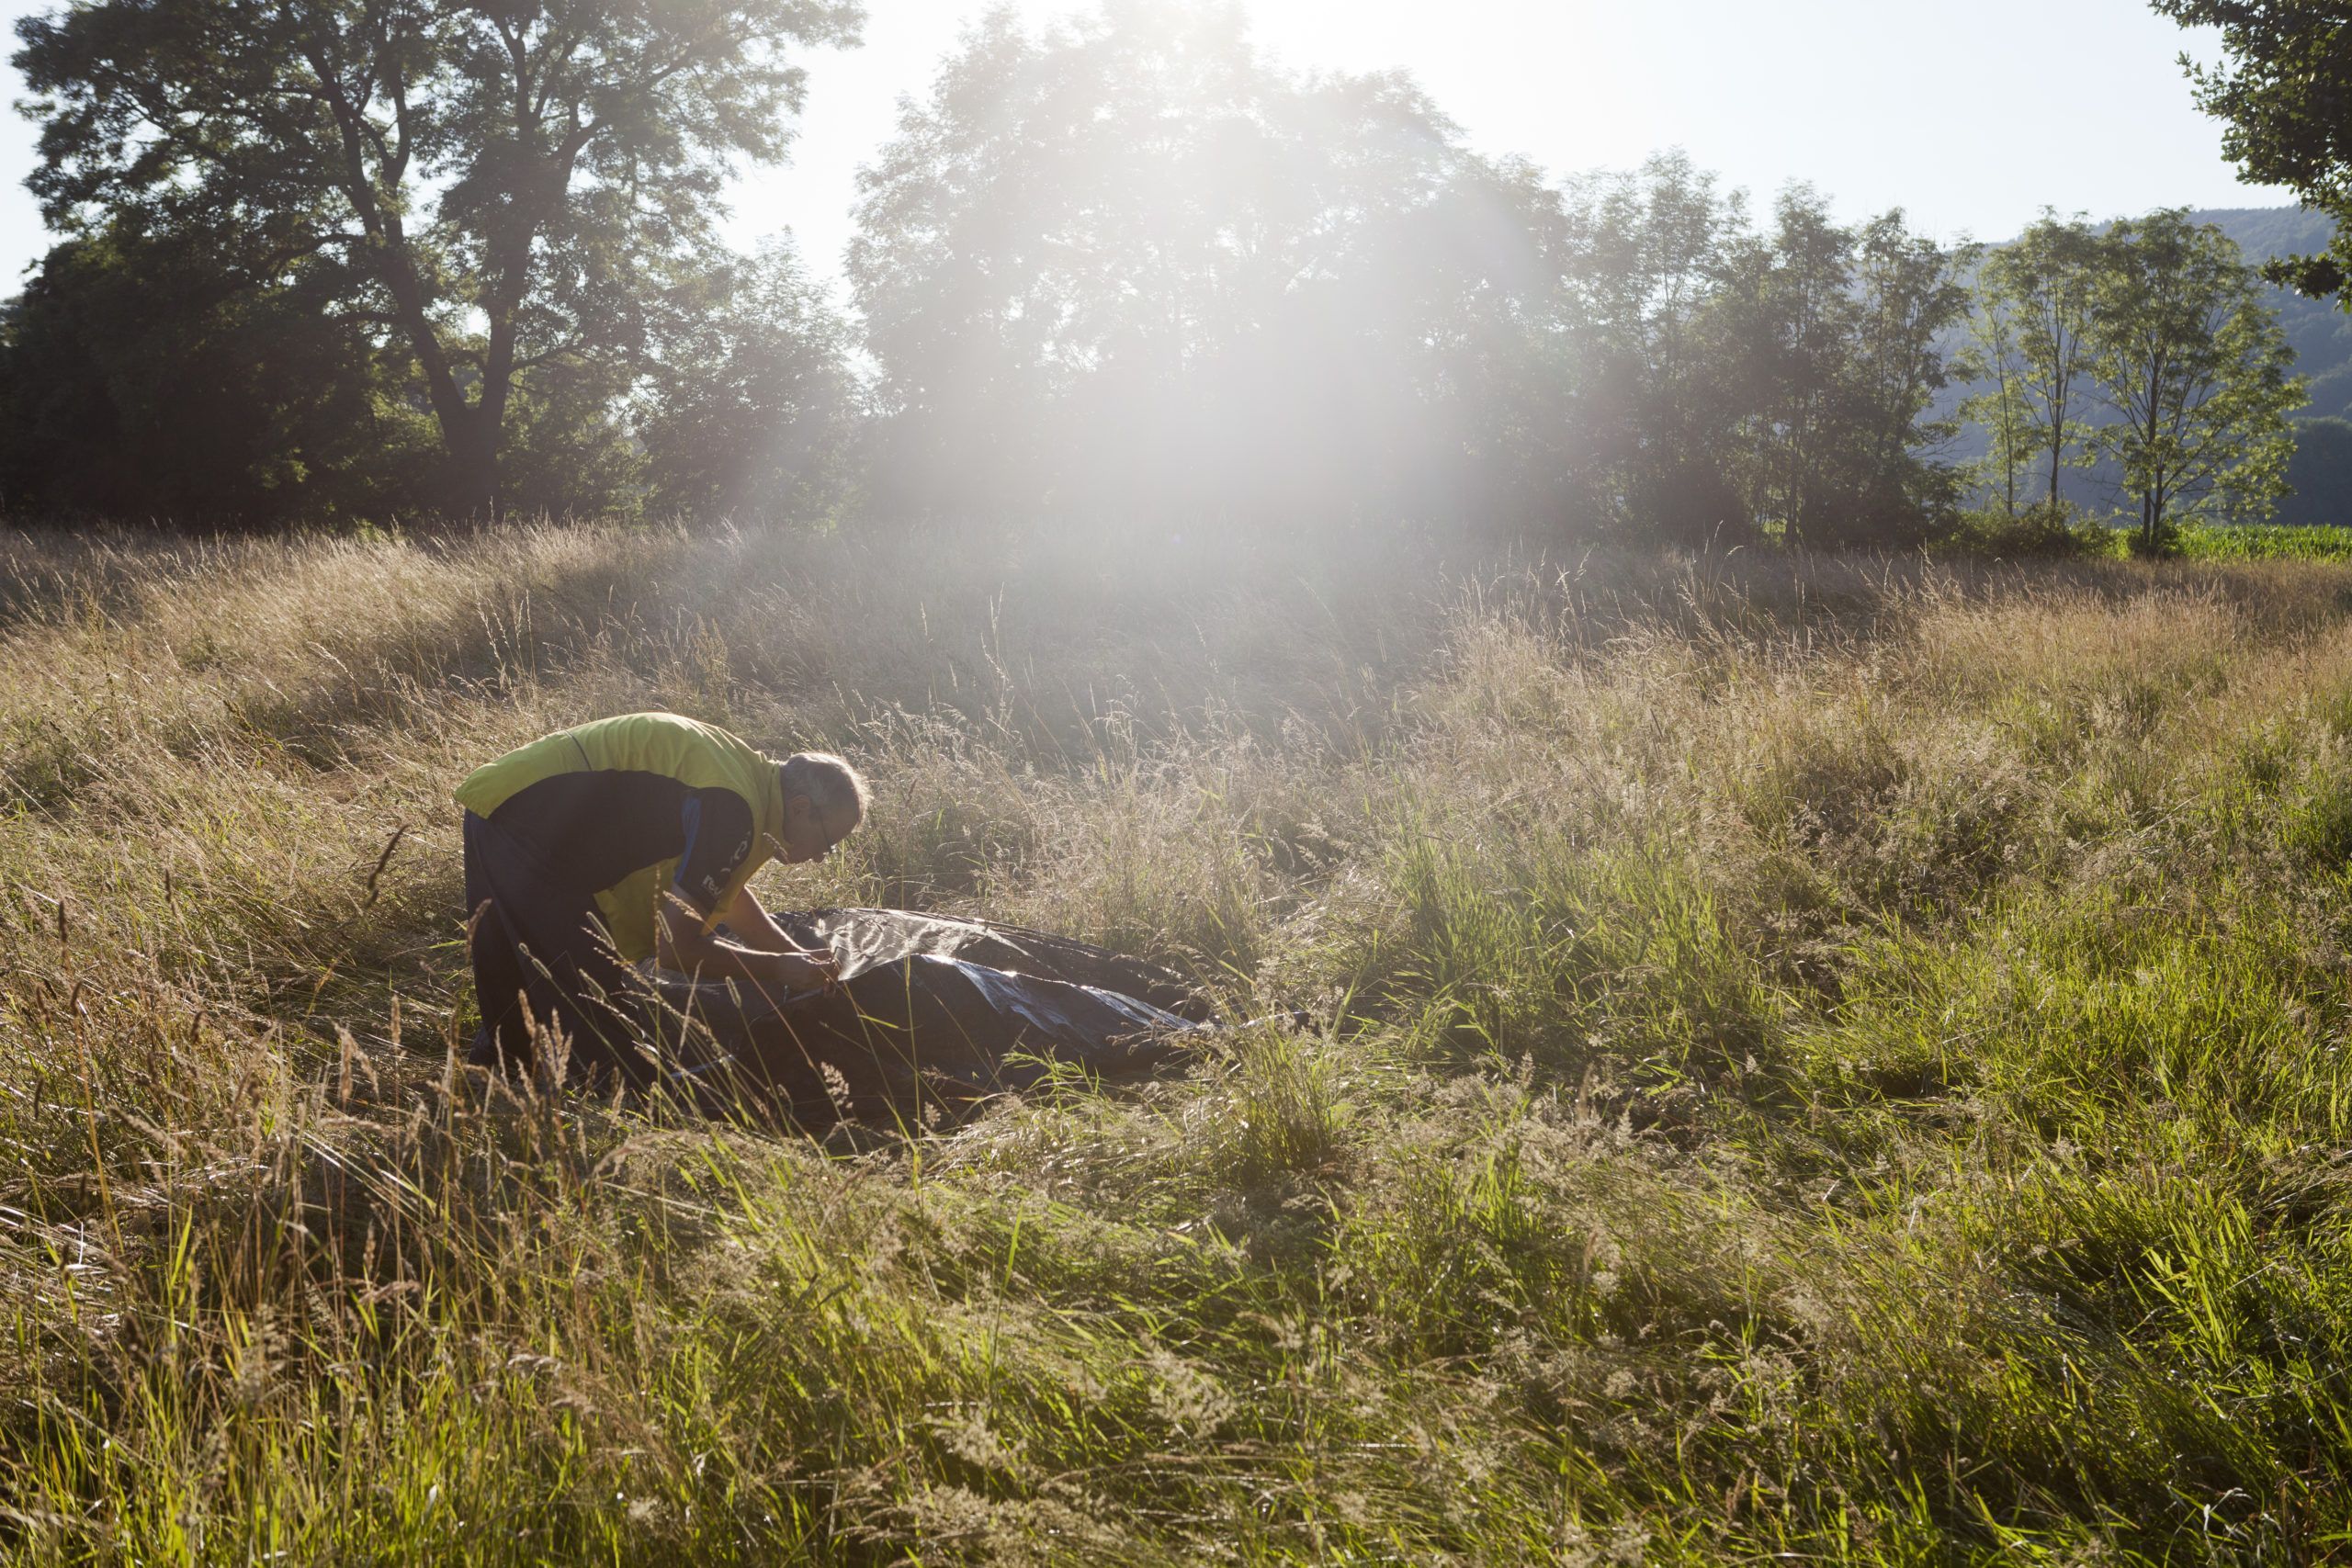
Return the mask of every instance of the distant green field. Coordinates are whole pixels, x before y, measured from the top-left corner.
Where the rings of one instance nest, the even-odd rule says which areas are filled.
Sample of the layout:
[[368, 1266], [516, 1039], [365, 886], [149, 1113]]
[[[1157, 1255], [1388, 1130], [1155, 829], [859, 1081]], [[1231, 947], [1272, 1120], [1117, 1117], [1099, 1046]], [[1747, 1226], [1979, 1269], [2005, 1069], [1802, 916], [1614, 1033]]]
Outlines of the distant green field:
[[2182, 555], [2188, 559], [2222, 560], [2253, 559], [2352, 559], [2352, 527], [2312, 525], [2198, 525], [2182, 529]]

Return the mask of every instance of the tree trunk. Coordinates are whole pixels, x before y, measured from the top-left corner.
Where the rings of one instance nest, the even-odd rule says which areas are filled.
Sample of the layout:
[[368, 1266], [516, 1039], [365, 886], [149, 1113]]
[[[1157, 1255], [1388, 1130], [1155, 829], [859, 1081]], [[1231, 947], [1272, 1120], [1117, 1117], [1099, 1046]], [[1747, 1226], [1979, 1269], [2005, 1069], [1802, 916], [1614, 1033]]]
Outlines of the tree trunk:
[[497, 523], [503, 513], [498, 478], [498, 425], [482, 407], [469, 407], [457, 422], [443, 421], [445, 456], [443, 468], [444, 504], [451, 514]]
[[[2018, 465], [2018, 457], [2013, 441], [2005, 439], [2005, 514], [2013, 522], [2017, 515], [2017, 504]], [[2005, 422], [2014, 420], [2014, 411], [2007, 407], [2005, 393], [2004, 416]]]
[[2018, 416], [2016, 398], [2005, 356], [1997, 369], [2000, 418], [2000, 443], [2005, 479], [2005, 516], [2013, 523], [2016, 519], [2019, 456], [2015, 436]]
[[2047, 501], [2054, 511], [2059, 500], [2060, 469], [2063, 453], [2064, 420], [2062, 413], [2053, 408], [2051, 427], [2052, 433], [2048, 493]]
[[2048, 503], [2054, 513], [2060, 501], [2060, 479], [2064, 442], [2065, 417], [2064, 412], [2064, 390], [2058, 391], [2052, 412], [2052, 433], [2048, 498]]

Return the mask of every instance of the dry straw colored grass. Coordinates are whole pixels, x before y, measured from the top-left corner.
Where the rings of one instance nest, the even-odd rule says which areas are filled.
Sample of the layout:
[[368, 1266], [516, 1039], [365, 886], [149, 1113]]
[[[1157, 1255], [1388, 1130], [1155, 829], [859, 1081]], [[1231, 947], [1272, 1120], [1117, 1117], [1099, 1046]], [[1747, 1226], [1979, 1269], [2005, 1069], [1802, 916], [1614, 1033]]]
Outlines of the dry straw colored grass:
[[[2340, 1553], [2352, 1518], [2346, 935], [2352, 925], [2352, 570], [2313, 563], [1945, 570], [1890, 561], [1576, 559], [1450, 573], [1409, 554], [1123, 559], [570, 525], [468, 538], [202, 542], [0, 533], [0, 1555], [27, 1562], [1707, 1561], [1794, 1557], [2309, 1561]], [[765, 875], [771, 899], [970, 909], [1101, 940], [1185, 968], [1238, 1014], [1309, 1007], [1328, 1028], [1237, 1032], [1182, 1078], [1114, 1096], [1073, 1080], [956, 1127], [850, 1146], [490, 1089], [448, 1060], [469, 1029], [449, 788], [474, 761], [562, 722], [652, 705], [857, 756], [880, 785], [873, 826], [837, 863]]]

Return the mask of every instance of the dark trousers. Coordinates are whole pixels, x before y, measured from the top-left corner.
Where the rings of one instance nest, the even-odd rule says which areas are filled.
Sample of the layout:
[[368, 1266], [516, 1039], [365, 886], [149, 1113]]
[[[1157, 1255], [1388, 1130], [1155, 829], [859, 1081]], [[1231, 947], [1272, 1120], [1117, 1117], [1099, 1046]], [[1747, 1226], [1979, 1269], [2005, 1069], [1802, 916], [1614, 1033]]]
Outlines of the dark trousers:
[[639, 1043], [643, 1032], [639, 976], [615, 953], [592, 896], [549, 865], [530, 843], [469, 811], [463, 824], [466, 902], [471, 928], [470, 953], [483, 1032], [476, 1043], [476, 1060], [518, 1066], [533, 1063], [550, 1026], [559, 1027], [571, 1043], [567, 1076], [608, 1080], [616, 1075], [633, 1087], [643, 1087], [651, 1078], [651, 1065]]

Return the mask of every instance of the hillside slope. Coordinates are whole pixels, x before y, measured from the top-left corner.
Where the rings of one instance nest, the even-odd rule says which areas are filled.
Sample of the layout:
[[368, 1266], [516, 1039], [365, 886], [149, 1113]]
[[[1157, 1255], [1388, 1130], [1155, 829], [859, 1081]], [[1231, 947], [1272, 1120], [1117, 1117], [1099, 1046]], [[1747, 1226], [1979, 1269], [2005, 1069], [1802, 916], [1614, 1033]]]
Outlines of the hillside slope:
[[[2311, 401], [2302, 417], [2352, 417], [2352, 318], [2333, 300], [2312, 299], [2286, 288], [2274, 288], [2270, 294], [2289, 340], [2297, 352], [2298, 370], [2310, 383]], [[2214, 224], [2238, 243], [2249, 261], [2257, 263], [2279, 255], [2324, 251], [2334, 226], [2325, 217], [2298, 208], [2201, 210], [2192, 213], [2194, 220]]]

